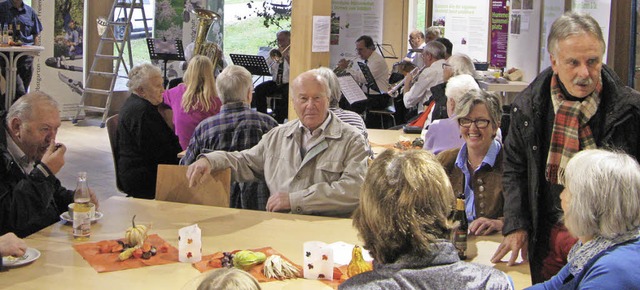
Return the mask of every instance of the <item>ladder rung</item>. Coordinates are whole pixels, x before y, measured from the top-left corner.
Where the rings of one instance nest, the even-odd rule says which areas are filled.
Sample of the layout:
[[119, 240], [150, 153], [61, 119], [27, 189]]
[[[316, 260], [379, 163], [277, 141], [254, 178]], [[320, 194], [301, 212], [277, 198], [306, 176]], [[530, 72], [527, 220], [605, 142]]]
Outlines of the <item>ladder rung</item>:
[[127, 8], [141, 8], [143, 7], [142, 3], [135, 3], [133, 4], [129, 2], [130, 3], [124, 2], [116, 2], [114, 5], [114, 7]]
[[119, 56], [113, 55], [97, 54], [94, 56], [97, 58], [111, 59], [115, 60], [119, 58]]
[[109, 77], [113, 77], [117, 75], [117, 74], [112, 72], [96, 71], [90, 71], [91, 74], [100, 75], [100, 76]]
[[79, 105], [80, 109], [85, 109], [83, 110], [88, 111], [103, 112], [107, 109], [101, 107], [91, 106]]
[[118, 39], [111, 37], [102, 37], [101, 39], [102, 41], [117, 42], [123, 42], [125, 41], [124, 38], [120, 39]]
[[108, 90], [96, 89], [90, 88], [86, 88], [84, 89], [85, 93], [92, 93], [96, 94], [109, 95], [110, 93], [110, 91]]
[[120, 26], [125, 26], [129, 24], [129, 22], [123, 21], [109, 21], [110, 26], [111, 25]]

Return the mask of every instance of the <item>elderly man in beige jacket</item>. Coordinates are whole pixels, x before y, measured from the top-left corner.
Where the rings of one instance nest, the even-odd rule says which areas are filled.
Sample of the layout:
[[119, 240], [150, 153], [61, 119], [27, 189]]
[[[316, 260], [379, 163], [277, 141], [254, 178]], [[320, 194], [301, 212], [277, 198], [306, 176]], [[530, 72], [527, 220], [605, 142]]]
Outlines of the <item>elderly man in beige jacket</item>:
[[227, 152], [217, 151], [202, 155], [196, 162], [189, 166], [187, 173], [190, 187], [201, 181], [203, 176], [213, 170], [231, 168], [233, 179], [239, 182], [246, 182], [261, 178], [265, 180], [270, 192], [266, 207], [267, 211], [289, 212], [293, 213], [342, 217], [349, 216], [359, 203], [359, 193], [366, 171], [368, 155], [364, 138], [356, 128], [343, 122], [328, 110], [329, 104], [330, 89], [325, 79], [313, 72], [309, 71], [302, 74], [295, 79], [292, 86], [294, 108], [299, 118], [273, 129], [263, 136], [262, 140], [253, 148], [237, 152]]

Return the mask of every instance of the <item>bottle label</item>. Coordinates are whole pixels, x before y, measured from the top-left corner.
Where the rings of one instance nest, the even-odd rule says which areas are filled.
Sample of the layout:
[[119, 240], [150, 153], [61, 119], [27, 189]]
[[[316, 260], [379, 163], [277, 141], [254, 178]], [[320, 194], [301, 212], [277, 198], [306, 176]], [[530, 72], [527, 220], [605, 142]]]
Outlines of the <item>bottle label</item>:
[[90, 226], [91, 228], [90, 211], [86, 210], [79, 211], [77, 205], [74, 209], [73, 220], [73, 234], [75, 239], [88, 239], [90, 236]]

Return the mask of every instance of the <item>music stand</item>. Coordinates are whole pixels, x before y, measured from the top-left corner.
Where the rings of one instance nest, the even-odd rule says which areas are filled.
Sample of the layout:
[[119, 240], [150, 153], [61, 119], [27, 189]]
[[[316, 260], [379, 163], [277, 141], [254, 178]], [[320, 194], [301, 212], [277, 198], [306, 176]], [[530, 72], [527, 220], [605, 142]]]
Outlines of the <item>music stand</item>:
[[[377, 42], [376, 46], [377, 46], [380, 53], [383, 58], [392, 59], [398, 59], [398, 57], [395, 52], [392, 45], [390, 44], [378, 44]], [[420, 52], [422, 51], [421, 49]]]
[[151, 61], [152, 60], [164, 60], [164, 85], [168, 84], [167, 69], [167, 62], [170, 60], [185, 61], [182, 41], [178, 39], [174, 40], [159, 39], [147, 38], [147, 43]]
[[358, 65], [365, 78], [366, 82], [366, 85], [368, 89], [373, 90], [382, 94], [386, 93], [387, 92], [382, 92], [377, 85], [376, 81], [368, 67], [365, 63], [361, 62], [357, 62]]
[[257, 55], [230, 54], [230, 57], [234, 65], [238, 65], [245, 68], [253, 75], [261, 76], [262, 77], [267, 76], [271, 76], [271, 73], [269, 67], [266, 62], [266, 60], [263, 56]]

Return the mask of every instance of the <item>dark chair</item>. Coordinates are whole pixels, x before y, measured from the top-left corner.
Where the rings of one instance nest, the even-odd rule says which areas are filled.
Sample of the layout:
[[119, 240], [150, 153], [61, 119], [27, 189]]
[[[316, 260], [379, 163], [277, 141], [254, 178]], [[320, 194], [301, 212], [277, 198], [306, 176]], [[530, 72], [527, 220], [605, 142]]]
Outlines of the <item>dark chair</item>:
[[122, 188], [123, 188], [120, 181], [118, 177], [118, 162], [119, 156], [117, 136], [118, 124], [119, 119], [118, 114], [109, 117], [106, 121], [106, 125], [110, 143], [113, 157], [114, 161], [114, 165], [117, 189], [122, 192], [124, 192]]

